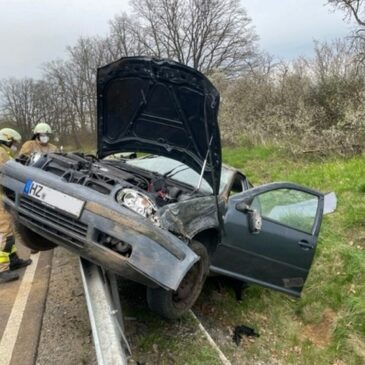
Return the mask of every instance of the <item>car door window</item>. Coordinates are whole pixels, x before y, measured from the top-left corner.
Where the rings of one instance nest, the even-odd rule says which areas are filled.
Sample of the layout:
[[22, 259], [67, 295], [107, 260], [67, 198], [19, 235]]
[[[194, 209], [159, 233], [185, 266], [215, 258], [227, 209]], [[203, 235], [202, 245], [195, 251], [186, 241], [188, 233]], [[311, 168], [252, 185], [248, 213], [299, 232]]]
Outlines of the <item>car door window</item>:
[[309, 233], [311, 233], [316, 217], [318, 206], [318, 200], [317, 196], [311, 194], [303, 191], [292, 189], [278, 189], [265, 192], [255, 197], [252, 202], [251, 207], [257, 210], [261, 216], [299, 230]]

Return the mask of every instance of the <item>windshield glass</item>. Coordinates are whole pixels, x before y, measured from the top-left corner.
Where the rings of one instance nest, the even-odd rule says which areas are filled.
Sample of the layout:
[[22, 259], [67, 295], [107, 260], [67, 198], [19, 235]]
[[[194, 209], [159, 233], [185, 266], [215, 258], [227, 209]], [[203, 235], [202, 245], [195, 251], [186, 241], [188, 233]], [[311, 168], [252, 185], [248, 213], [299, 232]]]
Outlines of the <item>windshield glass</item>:
[[[195, 188], [198, 184], [200, 175], [186, 165], [178, 161], [168, 158], [160, 156], [147, 156], [142, 158], [129, 160], [126, 161], [127, 164], [163, 175], [167, 174], [170, 178], [191, 186]], [[220, 186], [220, 192], [224, 190], [232, 173], [229, 169], [222, 166]], [[209, 184], [203, 179], [201, 184], [200, 191], [211, 194], [213, 191]]]

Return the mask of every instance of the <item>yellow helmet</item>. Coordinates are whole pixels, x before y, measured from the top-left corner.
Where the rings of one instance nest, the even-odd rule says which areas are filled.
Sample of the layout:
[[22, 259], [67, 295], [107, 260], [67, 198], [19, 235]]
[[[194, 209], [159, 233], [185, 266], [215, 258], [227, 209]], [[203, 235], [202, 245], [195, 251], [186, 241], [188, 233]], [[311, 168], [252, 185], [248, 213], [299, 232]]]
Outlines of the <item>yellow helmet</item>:
[[14, 142], [20, 143], [22, 138], [20, 134], [16, 131], [14, 129], [8, 128], [4, 128], [0, 130], [0, 140], [8, 143], [12, 142], [16, 141]]
[[34, 128], [33, 133], [34, 135], [39, 134], [52, 134], [52, 130], [48, 123], [38, 123]]

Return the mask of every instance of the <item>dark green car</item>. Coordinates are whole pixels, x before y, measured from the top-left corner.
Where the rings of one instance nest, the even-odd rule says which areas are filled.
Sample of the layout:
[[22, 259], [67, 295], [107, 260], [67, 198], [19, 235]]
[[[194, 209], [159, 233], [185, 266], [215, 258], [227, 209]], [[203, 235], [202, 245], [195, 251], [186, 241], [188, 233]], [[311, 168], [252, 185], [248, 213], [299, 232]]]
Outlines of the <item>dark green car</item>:
[[[177, 318], [191, 308], [200, 293], [209, 271], [299, 296], [305, 283], [314, 255], [324, 209], [324, 194], [290, 183], [277, 183], [253, 187], [242, 173], [222, 164], [220, 138], [217, 118], [219, 103], [219, 93], [206, 77], [196, 70], [172, 61], [138, 57], [122, 59], [99, 69], [97, 81], [98, 118], [97, 135], [97, 157], [76, 153], [43, 155], [6, 163], [2, 170], [1, 184], [3, 188], [5, 205], [15, 216], [19, 231], [28, 247], [38, 250], [47, 250], [59, 245], [123, 277], [146, 285], [148, 302], [151, 309], [168, 318]], [[128, 152], [144, 152], [143, 158], [129, 160], [118, 154]]]

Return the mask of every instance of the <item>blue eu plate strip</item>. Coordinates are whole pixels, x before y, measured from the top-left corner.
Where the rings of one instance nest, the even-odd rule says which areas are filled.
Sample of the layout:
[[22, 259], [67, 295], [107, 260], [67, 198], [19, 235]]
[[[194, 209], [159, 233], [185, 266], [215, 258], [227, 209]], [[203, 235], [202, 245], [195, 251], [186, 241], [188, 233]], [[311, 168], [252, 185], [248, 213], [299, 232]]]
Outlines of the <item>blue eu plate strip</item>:
[[22, 191], [26, 194], [29, 194], [29, 191], [31, 187], [33, 181], [31, 179], [27, 179], [25, 183], [24, 190]]

